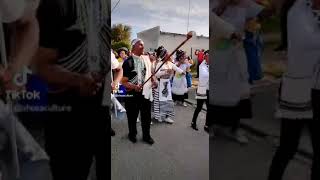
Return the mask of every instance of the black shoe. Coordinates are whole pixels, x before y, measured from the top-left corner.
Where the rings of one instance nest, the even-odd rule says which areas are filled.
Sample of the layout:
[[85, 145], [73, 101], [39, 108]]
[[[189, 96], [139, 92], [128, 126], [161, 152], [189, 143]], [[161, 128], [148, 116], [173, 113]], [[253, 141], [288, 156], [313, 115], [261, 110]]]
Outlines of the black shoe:
[[151, 145], [154, 144], [154, 140], [150, 137], [148, 138], [143, 138], [143, 141], [146, 142], [146, 143]]
[[111, 127], [111, 136], [115, 136], [115, 132]]
[[209, 127], [208, 126], [204, 126], [204, 132], [205, 130], [208, 134], [209, 132]]
[[131, 135], [128, 136], [129, 140], [133, 143], [136, 143], [137, 141], [136, 137], [134, 136], [129, 136]]
[[191, 124], [191, 128], [192, 128], [197, 131], [198, 131], [198, 127], [197, 127], [196, 123], [192, 122]]

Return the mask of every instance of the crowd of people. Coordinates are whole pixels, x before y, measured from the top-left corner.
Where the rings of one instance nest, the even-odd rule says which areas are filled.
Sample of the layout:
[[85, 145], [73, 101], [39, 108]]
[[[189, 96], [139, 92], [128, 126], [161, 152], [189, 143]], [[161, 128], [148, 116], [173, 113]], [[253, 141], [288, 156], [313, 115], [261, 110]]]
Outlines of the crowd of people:
[[[113, 86], [113, 89], [120, 88], [120, 84], [125, 87], [127, 93], [125, 98], [123, 98], [127, 115], [129, 131], [128, 137], [131, 142], [135, 143], [137, 134], [136, 123], [140, 121], [138, 116], [140, 115], [144, 141], [149, 144], [155, 143], [150, 134], [150, 124], [152, 124], [152, 119], [156, 122], [173, 124], [175, 120], [175, 105], [187, 107], [185, 100], [188, 99], [188, 91], [191, 86], [191, 67], [194, 63], [192, 59], [188, 57], [185, 51], [177, 50], [174, 58], [170, 57], [167, 49], [162, 46], [158, 47], [154, 52], [144, 52], [144, 41], [140, 39], [134, 39], [131, 44], [132, 48], [130, 51], [126, 48], [121, 48], [111, 52], [113, 58], [111, 60], [115, 67], [122, 69], [121, 73], [113, 72], [122, 77], [121, 82], [117, 81], [118, 87]], [[198, 107], [193, 118], [191, 126], [193, 129], [198, 130], [196, 125], [197, 117], [202, 107], [203, 103], [207, 97], [209, 78], [209, 52], [207, 49], [203, 54], [205, 61], [201, 62], [200, 69], [199, 86], [197, 91]], [[115, 135], [114, 129], [111, 129], [111, 136]], [[208, 126], [205, 126], [205, 130], [208, 132]], [[114, 55], [117, 54], [118, 58]]]

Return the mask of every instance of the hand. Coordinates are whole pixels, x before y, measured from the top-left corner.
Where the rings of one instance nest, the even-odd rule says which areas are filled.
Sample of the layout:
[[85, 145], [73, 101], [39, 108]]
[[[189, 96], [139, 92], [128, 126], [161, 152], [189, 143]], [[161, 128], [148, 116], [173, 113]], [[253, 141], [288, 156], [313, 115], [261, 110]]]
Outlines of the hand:
[[115, 81], [114, 80], [111, 84], [112, 90], [115, 90], [119, 88], [119, 86], [118, 88], [119, 82]]
[[86, 74], [84, 75], [80, 75], [80, 76], [78, 80], [79, 87], [78, 85], [79, 94], [82, 96], [92, 96], [96, 95], [99, 90], [101, 89], [102, 85], [102, 83], [95, 81], [91, 74]]
[[[13, 83], [13, 74], [10, 68], [5, 69], [2, 67], [0, 67], [0, 87], [1, 85], [3, 89], [0, 90], [3, 91], [9, 90], [14, 91], [20, 91], [26, 88], [24, 87], [26, 86], [19, 86]], [[0, 92], [0, 94], [4, 93], [6, 92]]]
[[134, 90], [137, 92], [141, 92], [143, 90], [143, 86], [141, 85], [134, 85]]

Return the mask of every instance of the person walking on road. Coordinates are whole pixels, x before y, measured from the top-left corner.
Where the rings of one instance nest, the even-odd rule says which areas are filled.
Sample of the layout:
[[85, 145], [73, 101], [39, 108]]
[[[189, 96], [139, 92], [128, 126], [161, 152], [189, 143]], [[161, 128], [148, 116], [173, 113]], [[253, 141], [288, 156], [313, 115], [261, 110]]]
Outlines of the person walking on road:
[[187, 59], [186, 60], [186, 55], [184, 51], [180, 50], [179, 49], [176, 53], [176, 66], [184, 71], [184, 73], [175, 73], [172, 84], [172, 97], [175, 103], [181, 105], [185, 107], [187, 107], [187, 105], [185, 101], [185, 99], [188, 99], [188, 91], [187, 84], [186, 73], [190, 67], [191, 65]]
[[144, 51], [144, 42], [140, 39], [134, 39], [132, 42], [132, 54], [123, 64], [123, 76], [122, 83], [131, 97], [127, 97], [125, 100], [125, 107], [127, 112], [129, 132], [128, 137], [132, 143], [136, 143], [137, 128], [136, 125], [138, 116], [140, 112], [141, 118], [141, 123], [143, 134], [143, 141], [151, 145], [155, 143], [150, 134], [151, 112], [151, 103], [153, 100], [152, 91], [152, 87], [156, 86], [156, 82], [154, 78], [151, 78], [151, 81], [145, 82], [151, 75], [152, 69], [152, 64], [149, 58], [149, 56], [143, 55]]
[[306, 125], [310, 133], [313, 151], [313, 162], [311, 176], [311, 180], [320, 180], [320, 135], [319, 131], [320, 125], [320, 76], [319, 78], [320, 67], [320, 0], [297, 0], [289, 11], [288, 18], [288, 65], [286, 73], [283, 75], [280, 90], [279, 105], [276, 116], [281, 119], [280, 144], [273, 158], [269, 173], [269, 180], [281, 180], [287, 166], [289, 162], [294, 156], [297, 151], [302, 132]]
[[[115, 56], [111, 50], [111, 68], [113, 72], [114, 71], [115, 76], [112, 75], [113, 79], [112, 78], [112, 83], [111, 85], [112, 91], [119, 89], [119, 84], [123, 76], [123, 70], [121, 64], [115, 57]], [[111, 136], [115, 136], [115, 132], [111, 127]], [[112, 72], [110, 72], [112, 73], [114, 73]]]
[[[198, 87], [196, 92], [197, 106], [194, 112], [193, 117], [191, 124], [191, 126], [194, 130], [198, 131], [197, 122], [198, 115], [201, 111], [204, 103], [205, 101], [208, 108], [209, 104], [209, 50], [205, 51], [204, 60], [201, 64], [199, 68], [199, 80]], [[209, 114], [207, 110], [206, 117], [206, 122], [204, 128], [205, 131], [209, 133]]]
[[223, 1], [214, 1], [214, 8], [211, 15], [212, 30], [216, 37], [212, 41], [215, 52], [212, 57], [214, 60], [211, 67], [214, 67], [211, 74], [213, 78], [212, 83], [210, 83], [210, 89], [213, 89], [210, 101], [209, 111], [212, 112], [213, 118], [213, 123], [216, 125], [222, 125], [231, 127], [231, 132], [230, 136], [239, 143], [248, 143], [248, 138], [240, 128], [240, 120], [244, 118], [252, 118], [249, 80], [246, 57], [242, 42], [245, 28], [245, 23], [250, 19], [256, 18], [259, 14], [263, 12], [263, 7], [250, 0], [233, 0]]
[[[188, 70], [187, 68], [186, 76], [187, 82], [187, 88], [193, 87], [192, 86], [192, 81], [191, 66]], [[187, 59], [190, 65], [193, 66], [194, 65], [194, 61], [192, 60], [190, 56], [188, 56]]]
[[197, 74], [196, 78], [199, 78], [199, 67], [203, 60], [204, 56], [204, 49], [202, 49], [198, 51], [197, 56], [197, 61], [198, 59], [197, 64]]

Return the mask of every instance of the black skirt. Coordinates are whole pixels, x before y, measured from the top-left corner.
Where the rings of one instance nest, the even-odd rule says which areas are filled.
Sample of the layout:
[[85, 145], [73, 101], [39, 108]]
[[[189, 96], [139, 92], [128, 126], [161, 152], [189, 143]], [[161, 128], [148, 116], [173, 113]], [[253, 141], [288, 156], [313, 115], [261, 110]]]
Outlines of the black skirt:
[[185, 101], [183, 100], [188, 99], [188, 93], [183, 94], [185, 95], [180, 95], [172, 94], [172, 97], [173, 101]]
[[251, 99], [244, 99], [239, 102], [238, 105], [234, 106], [225, 106], [209, 105], [208, 110], [210, 112], [210, 116], [211, 122], [214, 124], [227, 125], [233, 125], [240, 119], [248, 119], [252, 118], [252, 106]]

